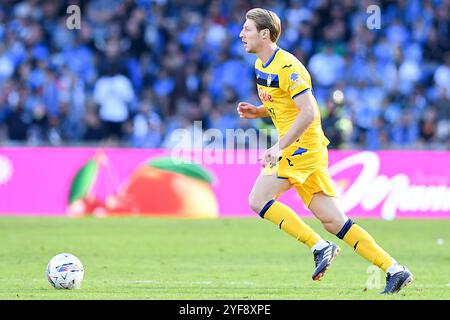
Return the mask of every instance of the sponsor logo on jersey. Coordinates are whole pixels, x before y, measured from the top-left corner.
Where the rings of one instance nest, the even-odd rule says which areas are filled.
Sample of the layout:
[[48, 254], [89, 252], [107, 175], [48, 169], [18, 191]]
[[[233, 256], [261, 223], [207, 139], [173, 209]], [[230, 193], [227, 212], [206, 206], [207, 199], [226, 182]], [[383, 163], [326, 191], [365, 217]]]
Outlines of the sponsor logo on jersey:
[[259, 87], [258, 90], [258, 94], [261, 100], [261, 101], [265, 102], [268, 101], [273, 102], [273, 100], [272, 95], [268, 94], [268, 92], [261, 87]]

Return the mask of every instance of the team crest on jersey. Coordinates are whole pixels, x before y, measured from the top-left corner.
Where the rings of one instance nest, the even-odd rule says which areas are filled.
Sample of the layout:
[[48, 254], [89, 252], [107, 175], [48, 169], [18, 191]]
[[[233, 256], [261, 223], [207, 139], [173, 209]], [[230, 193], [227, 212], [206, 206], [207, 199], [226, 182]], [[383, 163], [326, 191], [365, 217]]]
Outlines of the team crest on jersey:
[[292, 73], [290, 76], [290, 80], [294, 82], [298, 82], [300, 79], [299, 74], [297, 73]]

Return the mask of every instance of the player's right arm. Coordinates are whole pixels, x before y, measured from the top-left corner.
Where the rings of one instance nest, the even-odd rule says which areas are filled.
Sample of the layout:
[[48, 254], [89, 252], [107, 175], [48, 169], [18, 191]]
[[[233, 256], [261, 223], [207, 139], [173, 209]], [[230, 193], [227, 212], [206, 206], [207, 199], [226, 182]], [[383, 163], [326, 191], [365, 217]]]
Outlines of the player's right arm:
[[267, 110], [264, 105], [256, 106], [246, 102], [239, 102], [237, 109], [238, 114], [241, 118], [252, 119], [263, 117], [268, 117], [270, 116]]

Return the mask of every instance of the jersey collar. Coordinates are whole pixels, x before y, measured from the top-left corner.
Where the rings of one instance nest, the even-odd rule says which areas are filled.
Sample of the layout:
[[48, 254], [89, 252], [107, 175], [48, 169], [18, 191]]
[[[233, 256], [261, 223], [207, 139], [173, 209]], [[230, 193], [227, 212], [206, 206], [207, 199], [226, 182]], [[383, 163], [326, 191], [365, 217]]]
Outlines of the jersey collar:
[[275, 57], [276, 53], [278, 52], [280, 48], [278, 47], [277, 47], [268, 61], [264, 64], [261, 66], [264, 68], [268, 67]]

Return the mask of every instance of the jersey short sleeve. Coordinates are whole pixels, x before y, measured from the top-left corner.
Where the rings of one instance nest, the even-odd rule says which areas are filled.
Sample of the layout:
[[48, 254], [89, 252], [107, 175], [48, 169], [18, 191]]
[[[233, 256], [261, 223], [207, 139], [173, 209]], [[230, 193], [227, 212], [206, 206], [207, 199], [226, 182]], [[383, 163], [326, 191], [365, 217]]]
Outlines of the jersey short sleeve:
[[307, 76], [302, 72], [301, 68], [297, 67], [293, 64], [287, 64], [282, 68], [280, 74], [279, 72], [280, 78], [280, 88], [286, 92], [288, 92], [292, 99], [296, 97], [296, 96], [305, 92], [309, 89], [311, 89], [311, 85], [308, 83]]

